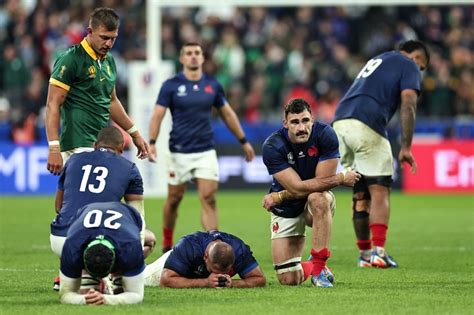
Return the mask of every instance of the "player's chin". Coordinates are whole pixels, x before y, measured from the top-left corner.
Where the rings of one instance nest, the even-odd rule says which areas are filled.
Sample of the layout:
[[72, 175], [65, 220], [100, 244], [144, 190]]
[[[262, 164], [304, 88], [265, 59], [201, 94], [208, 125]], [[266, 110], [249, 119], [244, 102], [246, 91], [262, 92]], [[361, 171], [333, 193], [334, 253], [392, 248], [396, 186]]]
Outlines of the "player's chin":
[[309, 137], [306, 135], [299, 135], [301, 136], [297, 136], [296, 139], [296, 143], [301, 144], [306, 143], [308, 141]]

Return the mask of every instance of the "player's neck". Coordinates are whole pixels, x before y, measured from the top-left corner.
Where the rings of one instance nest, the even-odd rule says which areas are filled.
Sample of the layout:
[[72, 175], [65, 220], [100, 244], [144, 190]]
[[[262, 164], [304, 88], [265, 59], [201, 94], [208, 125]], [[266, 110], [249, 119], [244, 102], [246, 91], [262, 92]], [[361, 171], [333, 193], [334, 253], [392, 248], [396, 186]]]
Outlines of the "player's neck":
[[203, 73], [201, 69], [194, 70], [184, 69], [183, 72], [184, 75], [187, 80], [192, 81], [197, 81], [201, 79]]

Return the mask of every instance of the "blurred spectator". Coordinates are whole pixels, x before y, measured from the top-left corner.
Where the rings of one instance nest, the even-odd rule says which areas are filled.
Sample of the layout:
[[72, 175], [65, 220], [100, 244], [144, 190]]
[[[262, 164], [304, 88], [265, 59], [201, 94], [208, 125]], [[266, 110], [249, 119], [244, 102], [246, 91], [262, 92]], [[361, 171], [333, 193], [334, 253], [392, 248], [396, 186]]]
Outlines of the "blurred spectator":
[[[474, 118], [474, 6], [447, 5], [443, 6], [394, 6], [306, 7], [244, 7], [222, 6], [218, 8], [202, 7], [170, 7], [162, 9], [162, 57], [178, 65], [179, 48], [184, 42], [196, 41], [201, 43], [206, 54], [205, 71], [216, 76], [224, 87], [236, 112], [249, 122], [256, 123], [266, 120], [280, 120], [280, 108], [290, 95], [306, 95], [315, 105], [315, 112], [324, 120], [331, 121], [334, 106], [363, 66], [363, 62], [370, 56], [387, 49], [395, 49], [399, 42], [410, 39], [419, 39], [427, 43], [432, 51], [432, 61], [425, 74], [424, 89], [418, 108], [419, 116], [450, 118]], [[0, 95], [6, 97], [2, 111], [9, 108], [8, 117], [14, 123], [24, 122], [30, 112], [36, 115], [45, 104], [45, 91], [53, 60], [68, 47], [81, 41], [85, 34], [87, 16], [96, 6], [111, 6], [120, 14], [122, 22], [113, 52], [120, 67], [125, 67], [130, 60], [146, 59], [146, 20], [144, 0], [53, 1], [49, 0], [2, 0], [0, 8], [0, 46], [3, 51], [0, 62]], [[118, 71], [117, 92], [127, 107], [127, 71]]]

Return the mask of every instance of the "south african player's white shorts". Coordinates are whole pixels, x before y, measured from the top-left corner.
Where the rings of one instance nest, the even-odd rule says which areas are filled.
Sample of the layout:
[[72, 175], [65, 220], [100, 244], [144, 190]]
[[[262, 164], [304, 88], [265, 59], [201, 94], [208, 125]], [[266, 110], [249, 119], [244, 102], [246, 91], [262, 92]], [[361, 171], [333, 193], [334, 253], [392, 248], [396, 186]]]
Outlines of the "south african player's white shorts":
[[63, 160], [63, 164], [67, 163], [66, 162], [73, 154], [85, 152], [89, 152], [94, 151], [94, 148], [92, 147], [79, 147], [66, 151], [61, 152], [61, 153]]
[[181, 185], [196, 178], [217, 181], [219, 180], [218, 161], [216, 151], [214, 149], [196, 153], [170, 153], [168, 163], [168, 171], [169, 169], [168, 182], [171, 185]]
[[339, 142], [339, 149], [341, 156], [341, 163], [345, 168], [350, 167], [363, 175], [370, 176], [393, 176], [393, 157], [391, 147], [389, 141], [384, 137], [359, 120], [353, 119], [345, 119], [339, 120], [333, 123], [333, 127], [337, 135]]

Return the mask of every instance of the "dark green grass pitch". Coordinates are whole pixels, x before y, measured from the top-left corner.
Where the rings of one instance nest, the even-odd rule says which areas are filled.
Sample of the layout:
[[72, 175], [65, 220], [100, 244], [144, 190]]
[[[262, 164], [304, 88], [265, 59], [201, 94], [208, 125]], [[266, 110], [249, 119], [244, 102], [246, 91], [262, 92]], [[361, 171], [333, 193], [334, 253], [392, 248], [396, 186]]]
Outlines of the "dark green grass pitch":
[[[335, 288], [323, 290], [311, 287], [309, 281], [297, 287], [284, 287], [278, 284], [272, 268], [269, 235], [269, 215], [260, 206], [262, 193], [236, 192], [219, 192], [218, 198], [220, 229], [238, 235], [251, 246], [268, 280], [267, 288], [218, 290], [214, 289], [174, 289], [146, 288], [144, 303], [137, 306], [103, 307], [67, 306], [59, 304], [57, 293], [51, 290], [52, 280], [57, 273], [58, 261], [49, 249], [49, 223], [53, 217], [53, 197], [46, 198], [22, 197], [0, 197], [0, 314], [74, 314], [78, 313], [125, 314], [299, 314], [322, 313], [351, 314], [375, 313], [382, 314], [474, 314], [474, 262], [474, 202], [472, 196], [424, 195], [411, 196], [394, 193], [392, 197], [392, 215], [387, 244], [390, 253], [400, 263], [400, 268], [391, 270], [361, 269], [356, 268], [357, 251], [351, 224], [350, 193], [336, 192], [338, 206], [334, 220], [333, 235], [329, 264], [336, 276]], [[186, 195], [180, 210], [176, 232], [177, 236], [198, 230], [200, 226], [198, 198], [194, 192]], [[155, 231], [161, 243], [161, 215], [162, 199], [148, 199], [146, 203], [148, 226]], [[308, 236], [304, 258], [308, 256], [310, 240]], [[147, 260], [151, 261], [158, 256], [160, 249], [158, 245], [157, 251]]]

